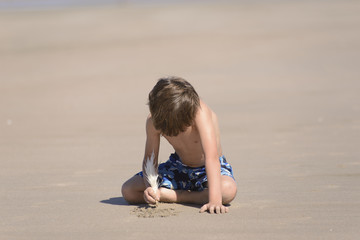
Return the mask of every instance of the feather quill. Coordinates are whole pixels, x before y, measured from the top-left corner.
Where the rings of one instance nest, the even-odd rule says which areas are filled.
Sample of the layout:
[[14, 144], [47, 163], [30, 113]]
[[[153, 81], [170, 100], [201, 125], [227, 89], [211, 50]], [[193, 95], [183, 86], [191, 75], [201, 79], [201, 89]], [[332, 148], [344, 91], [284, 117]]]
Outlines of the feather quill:
[[156, 193], [158, 190], [158, 173], [156, 168], [155, 170], [155, 166], [154, 159], [155, 159], [154, 150], [150, 158], [148, 157], [144, 167], [144, 175], [146, 180], [150, 185], [154, 191]]

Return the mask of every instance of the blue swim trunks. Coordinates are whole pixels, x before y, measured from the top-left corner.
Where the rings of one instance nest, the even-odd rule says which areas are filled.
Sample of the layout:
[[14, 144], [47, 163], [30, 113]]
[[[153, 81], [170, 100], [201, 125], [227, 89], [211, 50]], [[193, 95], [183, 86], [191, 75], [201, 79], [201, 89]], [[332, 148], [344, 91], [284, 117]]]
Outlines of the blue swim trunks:
[[[204, 166], [195, 168], [184, 165], [178, 155], [175, 153], [171, 154], [169, 160], [163, 163], [159, 164], [158, 169], [160, 187], [164, 187], [170, 189], [178, 190], [182, 190], [201, 191], [207, 188], [207, 178]], [[227, 162], [225, 156], [221, 156], [219, 159], [221, 168], [221, 175], [229, 176], [234, 179], [231, 165]], [[143, 172], [139, 172], [137, 175], [143, 176]]]

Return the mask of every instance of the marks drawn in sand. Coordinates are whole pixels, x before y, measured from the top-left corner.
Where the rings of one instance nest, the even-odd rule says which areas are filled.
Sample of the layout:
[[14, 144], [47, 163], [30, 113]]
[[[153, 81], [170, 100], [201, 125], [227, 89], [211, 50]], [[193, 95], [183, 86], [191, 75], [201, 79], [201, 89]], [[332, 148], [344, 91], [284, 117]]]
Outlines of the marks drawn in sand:
[[158, 203], [156, 207], [156, 205], [142, 205], [134, 208], [130, 213], [140, 218], [148, 218], [165, 217], [176, 216], [180, 213], [174, 208], [176, 207], [171, 207], [171, 205], [170, 204]]

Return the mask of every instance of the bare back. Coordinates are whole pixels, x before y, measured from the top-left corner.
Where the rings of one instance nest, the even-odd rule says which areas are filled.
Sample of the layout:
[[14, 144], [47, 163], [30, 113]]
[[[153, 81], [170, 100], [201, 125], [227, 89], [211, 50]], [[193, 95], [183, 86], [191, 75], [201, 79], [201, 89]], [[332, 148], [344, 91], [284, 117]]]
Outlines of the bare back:
[[[182, 163], [191, 167], [199, 167], [205, 165], [205, 156], [201, 141], [199, 132], [198, 128], [195, 123], [195, 125], [188, 127], [185, 131], [174, 137], [164, 136], [167, 140], [173, 147], [176, 152], [179, 156], [182, 161]], [[217, 117], [215, 113], [204, 103], [201, 100], [199, 112], [204, 112], [208, 113], [207, 116], [211, 118], [211, 127], [215, 132], [218, 157], [222, 156], [222, 150], [220, 142], [220, 134]]]

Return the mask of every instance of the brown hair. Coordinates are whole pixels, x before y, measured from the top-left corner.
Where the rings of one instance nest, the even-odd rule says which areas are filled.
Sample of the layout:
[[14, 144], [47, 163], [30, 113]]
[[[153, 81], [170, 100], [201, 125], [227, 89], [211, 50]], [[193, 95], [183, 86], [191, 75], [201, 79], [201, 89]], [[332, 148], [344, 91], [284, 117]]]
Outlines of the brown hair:
[[164, 135], [171, 136], [175, 136], [184, 131], [190, 126], [193, 124], [197, 110], [200, 105], [200, 100], [198, 95], [192, 85], [184, 79], [177, 77], [167, 77], [159, 79], [157, 83], [149, 94], [149, 106], [154, 126], [158, 130]]

